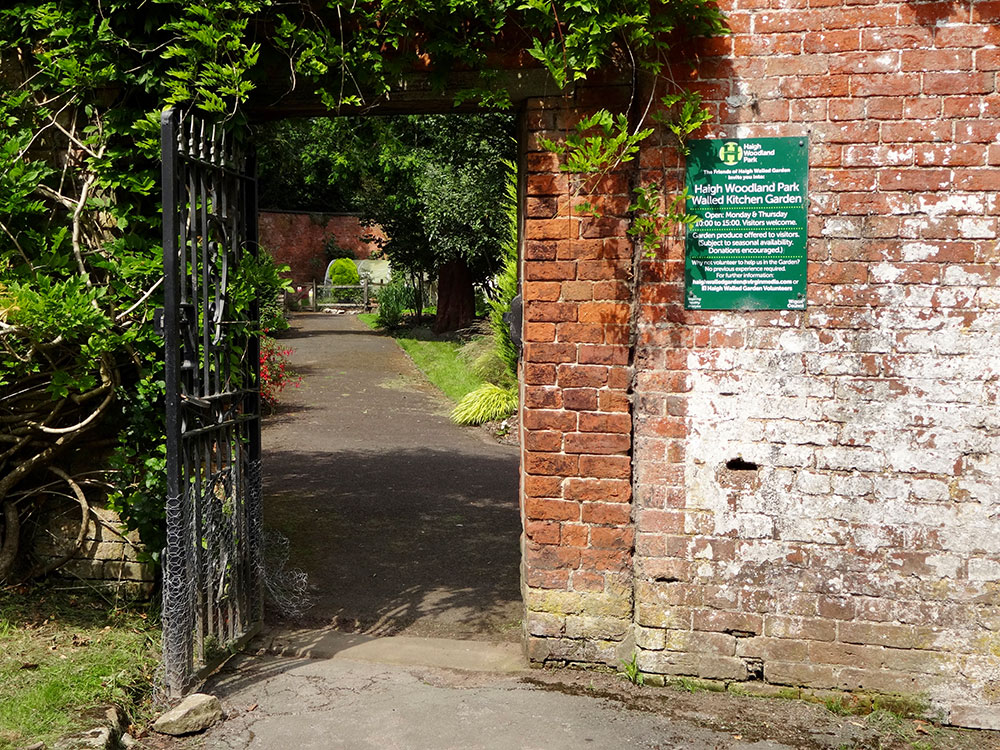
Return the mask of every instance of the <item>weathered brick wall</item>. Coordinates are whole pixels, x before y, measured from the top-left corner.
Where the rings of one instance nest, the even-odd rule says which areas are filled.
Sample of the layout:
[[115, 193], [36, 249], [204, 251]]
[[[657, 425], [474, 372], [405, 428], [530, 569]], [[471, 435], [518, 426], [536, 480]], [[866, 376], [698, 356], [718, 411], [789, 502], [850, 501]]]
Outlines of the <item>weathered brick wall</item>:
[[[92, 504], [82, 546], [56, 571], [56, 575], [84, 581], [90, 586], [111, 588], [120, 593], [131, 596], [146, 597], [150, 595], [156, 582], [153, 564], [143, 560], [144, 549], [136, 532], [124, 532], [118, 515], [112, 510]], [[34, 535], [31, 551], [32, 558], [42, 565], [64, 558], [66, 551], [77, 537], [81, 522], [80, 509], [64, 504], [57, 509], [46, 509], [42, 515], [40, 528]]]
[[[1000, 178], [1000, 98], [997, 87], [1000, 3], [725, 0], [733, 36], [711, 42], [675, 73], [705, 93], [717, 117], [705, 137], [805, 136], [810, 137], [809, 308], [802, 312], [685, 312], [682, 303], [682, 248], [677, 244], [642, 266], [635, 394], [635, 634], [641, 668], [651, 672], [822, 689], [875, 691], [925, 697], [955, 724], [1000, 728], [1000, 274], [997, 231]], [[652, 146], [642, 154], [643, 178], [677, 184], [677, 158], [671, 148]]]
[[377, 249], [377, 244], [361, 239], [369, 235], [384, 236], [379, 228], [363, 227], [360, 223], [358, 216], [351, 214], [325, 214], [276, 211], [260, 211], [259, 216], [260, 245], [271, 252], [277, 263], [290, 265], [292, 282], [305, 283], [313, 280], [321, 281], [327, 266], [325, 243], [332, 235], [341, 247], [352, 250], [357, 259], [368, 259]]

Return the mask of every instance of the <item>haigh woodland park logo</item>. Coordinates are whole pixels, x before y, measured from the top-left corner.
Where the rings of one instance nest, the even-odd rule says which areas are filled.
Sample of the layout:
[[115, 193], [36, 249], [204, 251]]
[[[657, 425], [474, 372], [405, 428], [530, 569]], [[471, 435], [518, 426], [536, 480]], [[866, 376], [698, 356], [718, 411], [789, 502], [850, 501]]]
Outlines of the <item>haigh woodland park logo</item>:
[[732, 141], [727, 141], [719, 149], [718, 154], [721, 161], [728, 166], [734, 165], [741, 161], [743, 157], [743, 151], [742, 147], [738, 142]]

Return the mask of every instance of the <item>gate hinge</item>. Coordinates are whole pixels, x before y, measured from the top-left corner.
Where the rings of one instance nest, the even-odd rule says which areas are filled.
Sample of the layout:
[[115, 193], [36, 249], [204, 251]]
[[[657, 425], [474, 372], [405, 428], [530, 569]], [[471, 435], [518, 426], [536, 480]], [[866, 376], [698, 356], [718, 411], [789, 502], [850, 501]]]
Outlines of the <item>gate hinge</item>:
[[521, 331], [522, 333], [523, 305], [522, 298], [519, 292], [511, 301], [509, 310], [502, 315], [502, 319], [508, 328], [511, 340], [520, 356], [522, 349]]
[[[190, 303], [183, 303], [179, 305], [177, 317], [178, 325], [182, 327], [187, 326], [195, 319], [195, 306]], [[153, 329], [156, 334], [161, 336], [165, 336], [165, 311], [163, 307], [154, 308], [153, 319]]]

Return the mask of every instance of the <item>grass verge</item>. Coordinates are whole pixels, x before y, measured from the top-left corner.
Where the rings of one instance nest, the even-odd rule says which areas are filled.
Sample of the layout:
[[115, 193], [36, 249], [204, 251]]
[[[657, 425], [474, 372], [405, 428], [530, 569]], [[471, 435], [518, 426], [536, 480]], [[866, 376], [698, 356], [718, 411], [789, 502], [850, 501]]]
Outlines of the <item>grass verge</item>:
[[[427, 327], [402, 328], [388, 332], [434, 385], [453, 401], [458, 402], [463, 397], [483, 385], [484, 381], [476, 375], [459, 355], [463, 345], [458, 341], [437, 337]], [[375, 322], [376, 314], [365, 314], [356, 316], [372, 329], [377, 329]]]
[[90, 592], [61, 590], [50, 584], [28, 590], [0, 589], [0, 750], [8, 750], [39, 742], [50, 743], [64, 735], [101, 726], [104, 706], [119, 705], [134, 722], [144, 722], [150, 716], [152, 691], [160, 654], [160, 634], [158, 625], [144, 606], [118, 606]]

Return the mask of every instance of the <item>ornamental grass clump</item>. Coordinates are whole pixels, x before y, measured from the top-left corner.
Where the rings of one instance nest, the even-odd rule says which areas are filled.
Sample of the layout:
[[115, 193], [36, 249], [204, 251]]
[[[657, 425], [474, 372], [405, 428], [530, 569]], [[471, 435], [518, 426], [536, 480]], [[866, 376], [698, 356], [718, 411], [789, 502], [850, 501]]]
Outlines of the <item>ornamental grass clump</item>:
[[451, 413], [452, 420], [457, 423], [473, 425], [503, 419], [517, 411], [519, 401], [517, 388], [503, 387], [491, 383], [487, 383], [465, 396]]
[[402, 323], [406, 309], [413, 305], [414, 293], [401, 277], [394, 276], [391, 281], [380, 289], [377, 296], [378, 305], [376, 323], [378, 327], [391, 330], [399, 327]]

